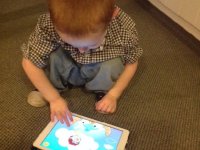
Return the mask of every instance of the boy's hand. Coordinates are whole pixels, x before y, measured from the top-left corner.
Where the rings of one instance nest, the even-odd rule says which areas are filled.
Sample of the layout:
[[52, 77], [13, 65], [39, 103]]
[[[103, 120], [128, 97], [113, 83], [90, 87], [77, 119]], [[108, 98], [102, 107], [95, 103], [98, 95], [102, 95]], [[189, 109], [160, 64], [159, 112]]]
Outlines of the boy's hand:
[[95, 104], [96, 108], [96, 109], [98, 112], [106, 114], [113, 113], [116, 111], [117, 103], [117, 98], [108, 93], [107, 93], [102, 99]]
[[67, 103], [62, 97], [59, 97], [59, 98], [55, 100], [50, 102], [51, 119], [51, 121], [54, 121], [55, 116], [57, 119], [58, 120], [62, 123], [64, 123], [64, 122], [68, 125], [66, 126], [70, 126], [70, 122], [74, 121], [73, 120], [72, 115], [68, 108]]

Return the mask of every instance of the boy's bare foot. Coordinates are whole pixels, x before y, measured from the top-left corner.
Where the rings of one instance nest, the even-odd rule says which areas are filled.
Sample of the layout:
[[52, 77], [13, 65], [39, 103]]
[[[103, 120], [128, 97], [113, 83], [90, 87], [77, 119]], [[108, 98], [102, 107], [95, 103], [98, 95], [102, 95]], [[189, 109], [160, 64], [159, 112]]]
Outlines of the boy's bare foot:
[[35, 91], [30, 92], [28, 96], [27, 102], [32, 106], [37, 107], [43, 107], [47, 105], [47, 101], [43, 98], [40, 92], [35, 90]]

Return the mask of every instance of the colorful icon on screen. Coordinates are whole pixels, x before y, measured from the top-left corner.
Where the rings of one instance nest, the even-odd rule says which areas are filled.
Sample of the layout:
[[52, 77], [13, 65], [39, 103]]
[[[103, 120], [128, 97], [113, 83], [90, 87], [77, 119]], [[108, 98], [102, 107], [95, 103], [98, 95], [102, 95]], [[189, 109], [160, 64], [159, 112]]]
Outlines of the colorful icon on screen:
[[45, 142], [44, 141], [43, 146], [48, 147], [50, 145], [49, 142]]
[[69, 144], [76, 146], [77, 145], [80, 143], [81, 139], [78, 135], [73, 135], [71, 136], [70, 136], [68, 140]]

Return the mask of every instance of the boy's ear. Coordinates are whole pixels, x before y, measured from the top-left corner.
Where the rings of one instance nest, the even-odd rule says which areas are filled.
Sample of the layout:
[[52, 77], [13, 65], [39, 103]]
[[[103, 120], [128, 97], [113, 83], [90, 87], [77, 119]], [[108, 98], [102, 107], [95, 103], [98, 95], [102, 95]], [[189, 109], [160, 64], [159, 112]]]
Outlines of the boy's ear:
[[120, 9], [119, 7], [115, 7], [114, 11], [113, 12], [112, 19], [115, 19], [116, 16], [118, 16]]

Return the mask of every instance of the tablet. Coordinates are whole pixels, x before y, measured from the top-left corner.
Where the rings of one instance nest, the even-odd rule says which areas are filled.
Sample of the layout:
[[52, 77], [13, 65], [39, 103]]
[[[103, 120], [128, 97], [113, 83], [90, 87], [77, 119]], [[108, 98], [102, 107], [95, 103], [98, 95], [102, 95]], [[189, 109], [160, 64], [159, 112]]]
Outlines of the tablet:
[[44, 150], [124, 150], [128, 139], [129, 131], [125, 129], [118, 127], [102, 122], [89, 118], [75, 114], [72, 115], [73, 121], [69, 128], [65, 123], [63, 124], [59, 122], [61, 121], [50, 122], [34, 142], [33, 145], [36, 148]]

